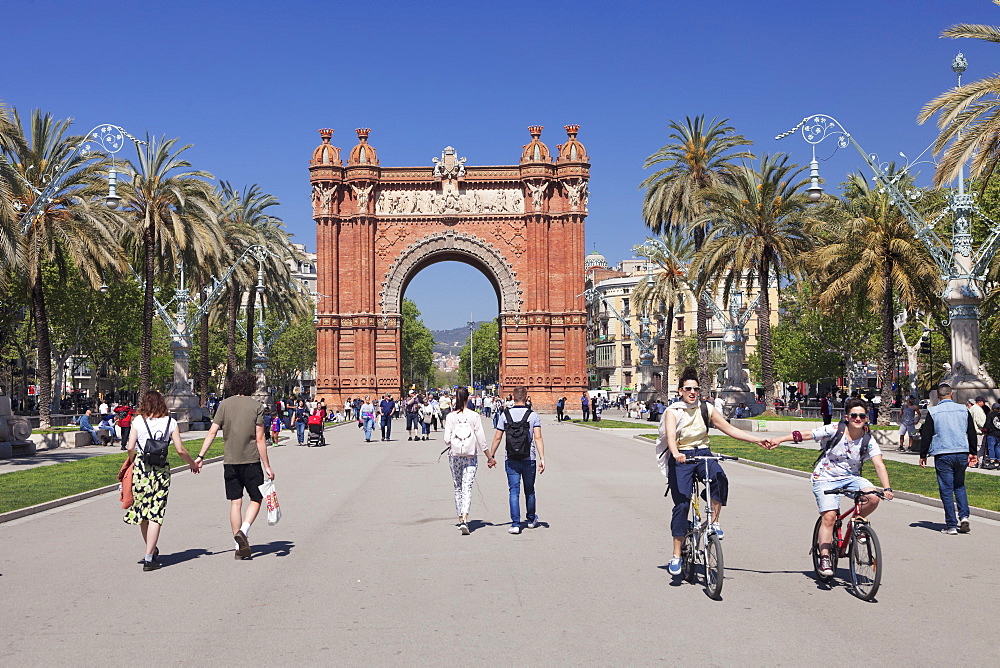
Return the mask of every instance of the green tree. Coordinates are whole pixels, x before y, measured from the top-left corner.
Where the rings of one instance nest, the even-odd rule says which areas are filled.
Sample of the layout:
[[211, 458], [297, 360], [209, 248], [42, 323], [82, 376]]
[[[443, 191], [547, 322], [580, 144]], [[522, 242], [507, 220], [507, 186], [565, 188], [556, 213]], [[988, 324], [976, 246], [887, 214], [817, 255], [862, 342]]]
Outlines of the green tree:
[[498, 323], [494, 320], [480, 324], [472, 334], [472, 343], [474, 347], [470, 352], [470, 347], [468, 343], [459, 352], [458, 384], [467, 384], [469, 380], [469, 360], [471, 351], [473, 368], [473, 374], [475, 381], [484, 385], [496, 383], [499, 377], [500, 352]]
[[[25, 211], [34, 204], [37, 195], [57, 178], [60, 186], [40, 209], [24, 234], [19, 234], [12, 265], [18, 273], [26, 278], [25, 286], [30, 293], [38, 355], [39, 417], [42, 428], [50, 426], [53, 375], [51, 342], [44, 275], [44, 268], [48, 263], [56, 268], [63, 282], [81, 280], [95, 288], [102, 283], [102, 269], [121, 265], [121, 253], [117, 240], [121, 226], [118, 216], [96, 200], [103, 192], [102, 161], [74, 151], [83, 137], [66, 135], [71, 121], [54, 119], [51, 114], [32, 111], [27, 128], [23, 125], [19, 113], [14, 109], [12, 125], [2, 137], [2, 151], [5, 157], [5, 171], [10, 177], [6, 182], [16, 208]], [[71, 265], [77, 269], [71, 280], [69, 270]]]
[[[926, 104], [916, 119], [922, 124], [940, 112], [937, 124], [941, 131], [934, 144], [934, 152], [942, 154], [934, 178], [934, 185], [939, 186], [957, 177], [962, 166], [971, 158], [972, 176], [979, 179], [983, 189], [1000, 162], [1000, 77], [993, 76], [950, 89]], [[952, 38], [971, 38], [1000, 44], [1000, 28], [981, 24], [958, 24], [945, 29], [941, 36]]]
[[[688, 280], [688, 273], [694, 253], [693, 239], [685, 232], [674, 229], [660, 235], [658, 244], [648, 243], [633, 247], [633, 252], [650, 260], [657, 266], [658, 270], [654, 275], [652, 286], [643, 280], [632, 293], [631, 299], [638, 313], [647, 311], [662, 317], [665, 323], [660, 330], [663, 334], [664, 349], [669, 357], [676, 304], [689, 291], [698, 294]], [[660, 360], [660, 364], [667, 368], [670, 360]]]
[[404, 298], [402, 305], [402, 345], [401, 356], [404, 387], [415, 385], [421, 387], [434, 385], [433, 347], [434, 343], [433, 335], [423, 322], [419, 310], [414, 302]]
[[268, 384], [281, 390], [283, 396], [291, 396], [291, 385], [305, 373], [315, 366], [317, 357], [316, 338], [316, 328], [311, 317], [301, 319], [285, 329], [276, 340], [271, 349], [268, 368]]
[[802, 168], [787, 162], [787, 155], [761, 156], [758, 169], [745, 165], [733, 172], [731, 181], [705, 192], [704, 197], [709, 210], [699, 222], [705, 225], [711, 224], [713, 235], [695, 261], [696, 271], [722, 282], [726, 296], [734, 285], [745, 284], [748, 293], [755, 282], [759, 294], [758, 319], [758, 344], [762, 360], [761, 376], [767, 409], [774, 409], [774, 387], [773, 344], [771, 336], [771, 308], [769, 287], [786, 277], [800, 274], [804, 268], [803, 257], [812, 247], [813, 242], [807, 231], [809, 201], [803, 190], [809, 179], [797, 180]]
[[125, 242], [132, 250], [144, 282], [142, 325], [142, 349], [139, 371], [139, 391], [141, 395], [150, 389], [153, 339], [154, 297], [158, 274], [169, 276], [182, 258], [192, 265], [214, 264], [222, 245], [211, 200], [212, 189], [207, 180], [213, 176], [205, 171], [189, 170], [191, 164], [180, 155], [192, 145], [177, 147], [177, 139], [155, 138], [147, 134], [145, 143], [137, 145], [136, 163], [127, 165], [126, 172], [131, 179], [119, 188], [123, 196], [122, 207], [129, 221]]
[[[856, 299], [868, 304], [870, 309], [879, 315], [881, 324], [878, 382], [882, 393], [879, 423], [888, 424], [892, 403], [892, 376], [896, 369], [896, 334], [894, 324], [896, 314], [904, 305], [907, 309], [928, 311], [937, 307], [940, 281], [939, 273], [925, 246], [917, 239], [902, 213], [892, 203], [887, 192], [881, 188], [872, 188], [862, 174], [849, 175], [842, 204], [844, 220], [826, 227], [827, 243], [813, 251], [810, 259], [823, 286], [817, 303], [827, 312], [839, 311], [847, 300]], [[895, 170], [891, 165], [888, 174], [893, 178]]]
[[[710, 231], [709, 226], [695, 224], [704, 219], [709, 209], [705, 195], [709, 190], [731, 182], [736, 160], [753, 158], [753, 154], [739, 148], [752, 144], [724, 120], [714, 119], [707, 124], [704, 115], [693, 118], [686, 117], [683, 125], [676, 121], [669, 121], [668, 143], [646, 159], [644, 168], [657, 167], [656, 171], [641, 183], [640, 188], [646, 190], [643, 205], [643, 217], [646, 224], [655, 234], [669, 229], [686, 230], [692, 234], [695, 251], [700, 251]], [[704, 387], [709, 387], [708, 354], [708, 307], [699, 299], [697, 303], [697, 331], [699, 382]], [[700, 286], [701, 281], [692, 276], [691, 280]]]

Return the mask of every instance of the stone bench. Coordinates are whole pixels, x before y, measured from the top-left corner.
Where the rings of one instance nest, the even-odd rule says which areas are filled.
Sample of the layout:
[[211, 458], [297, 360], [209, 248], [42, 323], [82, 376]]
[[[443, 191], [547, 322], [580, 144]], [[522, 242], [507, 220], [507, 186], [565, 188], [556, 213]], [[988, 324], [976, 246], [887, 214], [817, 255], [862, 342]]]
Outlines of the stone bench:
[[92, 439], [89, 432], [81, 431], [66, 431], [68, 432], [37, 434], [31, 434], [30, 439], [37, 445], [44, 445], [46, 449], [86, 447], [92, 445]]

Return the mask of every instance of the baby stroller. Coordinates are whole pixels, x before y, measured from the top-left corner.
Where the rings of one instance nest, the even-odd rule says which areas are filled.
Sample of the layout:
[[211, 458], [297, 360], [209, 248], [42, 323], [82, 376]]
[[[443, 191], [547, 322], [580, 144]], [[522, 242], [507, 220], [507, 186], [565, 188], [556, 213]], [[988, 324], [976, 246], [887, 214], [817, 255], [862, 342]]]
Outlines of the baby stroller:
[[321, 414], [315, 414], [307, 417], [307, 428], [309, 433], [307, 442], [307, 446], [311, 447], [318, 446], [326, 446], [323, 421]]

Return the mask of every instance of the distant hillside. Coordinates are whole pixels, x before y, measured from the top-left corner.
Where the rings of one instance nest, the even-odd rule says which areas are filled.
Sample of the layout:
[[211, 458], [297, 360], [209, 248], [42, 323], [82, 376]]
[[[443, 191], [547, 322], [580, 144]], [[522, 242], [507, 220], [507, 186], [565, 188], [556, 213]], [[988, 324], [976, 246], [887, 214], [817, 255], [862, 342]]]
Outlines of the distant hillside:
[[[453, 354], [457, 355], [468, 340], [469, 334], [469, 328], [466, 326], [456, 328], [447, 330], [432, 330], [432, 334], [434, 338], [435, 344], [433, 351], [443, 354]], [[488, 321], [476, 322], [476, 328]]]

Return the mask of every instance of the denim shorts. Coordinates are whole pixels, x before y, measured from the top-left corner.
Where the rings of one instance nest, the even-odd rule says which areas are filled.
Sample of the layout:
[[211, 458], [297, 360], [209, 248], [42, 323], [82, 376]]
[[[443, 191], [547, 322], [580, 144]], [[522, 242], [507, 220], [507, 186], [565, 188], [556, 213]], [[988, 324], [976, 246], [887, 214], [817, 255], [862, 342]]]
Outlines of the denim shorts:
[[813, 490], [816, 500], [819, 512], [822, 513], [828, 511], [839, 511], [839, 507], [840, 495], [830, 495], [824, 494], [825, 490], [830, 490], [842, 487], [845, 487], [853, 491], [858, 491], [873, 488], [875, 487], [865, 478], [858, 476], [853, 476], [849, 478], [842, 478], [835, 480], [822, 480], [813, 482]]

